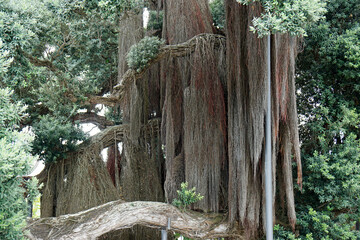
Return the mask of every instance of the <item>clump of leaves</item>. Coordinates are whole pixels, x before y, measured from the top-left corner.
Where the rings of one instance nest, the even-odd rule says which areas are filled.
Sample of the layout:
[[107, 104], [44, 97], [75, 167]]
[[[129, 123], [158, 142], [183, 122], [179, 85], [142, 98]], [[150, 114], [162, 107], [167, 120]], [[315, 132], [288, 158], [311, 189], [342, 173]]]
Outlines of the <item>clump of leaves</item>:
[[81, 130], [78, 125], [73, 124], [63, 117], [53, 117], [48, 115], [43, 117], [33, 126], [33, 130], [35, 134], [35, 138], [33, 144], [33, 152], [39, 155], [41, 159], [45, 161], [45, 163], [52, 163], [59, 159], [66, 157], [66, 153], [75, 150], [78, 142], [86, 140], [86, 136]]
[[188, 189], [188, 184], [187, 182], [183, 183], [185, 182], [181, 183], [181, 189], [179, 190], [177, 190], [178, 196], [178, 198], [175, 198], [172, 203], [175, 206], [184, 210], [190, 205], [199, 201], [203, 199], [205, 197], [200, 194], [201, 193], [196, 193], [196, 189], [194, 186], [192, 189]]
[[253, 26], [249, 28], [260, 37], [268, 35], [270, 33], [275, 33], [277, 32], [284, 33], [288, 32], [292, 35], [307, 35], [305, 30], [306, 26], [321, 19], [326, 11], [325, 7], [326, 3], [319, 0], [270, 0], [238, 0], [236, 1], [242, 4], [249, 4], [256, 1], [261, 2], [264, 8], [264, 12], [260, 16], [253, 19]]
[[164, 40], [162, 40], [157, 37], [145, 37], [136, 44], [131, 47], [129, 52], [126, 58], [128, 63], [128, 66], [133, 69], [139, 72], [145, 68], [149, 61], [155, 58], [159, 52], [159, 49], [162, 44], [164, 44]]

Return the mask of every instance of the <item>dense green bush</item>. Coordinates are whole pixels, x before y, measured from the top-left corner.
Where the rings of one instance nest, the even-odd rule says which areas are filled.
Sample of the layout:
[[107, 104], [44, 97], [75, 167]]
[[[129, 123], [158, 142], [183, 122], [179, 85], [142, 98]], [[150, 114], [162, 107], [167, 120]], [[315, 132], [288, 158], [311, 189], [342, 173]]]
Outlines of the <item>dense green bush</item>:
[[318, 21], [326, 11], [325, 8], [325, 2], [318, 0], [237, 0], [238, 3], [247, 4], [257, 1], [261, 2], [264, 8], [264, 12], [260, 16], [253, 19], [253, 25], [250, 29], [261, 37], [270, 33], [268, 32], [274, 33], [278, 32], [285, 33], [289, 33], [293, 35], [306, 35], [306, 28], [310, 23]]
[[53, 117], [47, 115], [39, 119], [41, 120], [33, 125], [33, 130], [35, 134], [34, 145], [33, 152], [39, 155], [41, 159], [45, 161], [45, 163], [52, 163], [61, 158], [66, 158], [66, 153], [69, 152], [74, 151], [79, 141], [83, 141], [86, 139], [86, 135], [82, 132], [78, 125], [72, 123], [68, 121], [63, 117]]
[[[12, 92], [7, 89], [0, 89], [0, 177], [0, 239], [6, 240], [23, 239], [22, 229], [26, 224], [25, 220], [27, 215], [27, 206], [24, 194], [24, 190], [21, 186], [23, 182], [22, 176], [28, 174], [32, 163], [38, 159], [30, 154], [31, 149], [30, 145], [33, 138], [28, 133], [18, 131], [18, 123], [24, 115], [25, 107], [18, 103], [14, 103], [11, 99]], [[37, 188], [37, 180], [34, 179], [24, 184], [28, 187], [28, 197], [30, 200], [39, 194]]]
[[[303, 190], [296, 193], [297, 227], [298, 238], [303, 239], [309, 238], [318, 239], [359, 239], [359, 231], [355, 230], [355, 221], [359, 221], [360, 217], [359, 207], [360, 203], [360, 136], [359, 132], [360, 120], [360, 83], [359, 79], [360, 57], [359, 53], [360, 45], [360, 33], [359, 29], [360, 13], [359, 0], [328, 0], [327, 5], [327, 11], [326, 18], [306, 29], [308, 36], [304, 42], [304, 48], [298, 57], [296, 80], [298, 92], [297, 98], [299, 115], [301, 120], [300, 133], [303, 173]], [[284, 228], [281, 234], [291, 234]]]
[[157, 56], [159, 49], [162, 44], [164, 44], [164, 40], [162, 40], [156, 37], [145, 37], [136, 44], [131, 47], [129, 52], [127, 56], [127, 60], [129, 67], [139, 72], [143, 69], [144, 69], [148, 62]]

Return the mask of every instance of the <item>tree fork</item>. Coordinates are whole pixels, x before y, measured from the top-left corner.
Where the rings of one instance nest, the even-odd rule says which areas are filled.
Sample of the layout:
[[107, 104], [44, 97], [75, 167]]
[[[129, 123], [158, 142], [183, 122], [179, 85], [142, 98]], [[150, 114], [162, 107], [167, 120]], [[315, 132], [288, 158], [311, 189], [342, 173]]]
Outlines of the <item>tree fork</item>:
[[191, 238], [202, 239], [210, 239], [222, 237], [229, 237], [239, 239], [244, 239], [242, 232], [231, 227], [230, 223], [227, 222], [224, 214], [208, 214], [191, 211], [181, 211], [177, 208], [169, 204], [157, 202], [143, 202], [139, 201], [133, 202], [124, 202], [119, 200], [111, 202], [74, 214], [63, 215], [58, 217], [36, 219], [30, 219], [27, 226], [24, 230], [27, 237], [32, 240], [47, 239], [53, 239], [64, 240], [73, 239], [82, 240], [95, 239], [110, 231], [130, 228], [137, 225], [153, 228], [158, 228], [160, 230], [167, 225], [169, 217], [171, 220], [171, 230]]

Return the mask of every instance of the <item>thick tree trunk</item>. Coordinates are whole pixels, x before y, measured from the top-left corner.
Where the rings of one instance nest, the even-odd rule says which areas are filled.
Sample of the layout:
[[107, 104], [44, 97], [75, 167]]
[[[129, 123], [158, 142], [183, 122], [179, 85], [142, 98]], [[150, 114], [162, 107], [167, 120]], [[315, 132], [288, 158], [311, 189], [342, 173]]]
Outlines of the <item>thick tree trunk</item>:
[[[265, 207], [264, 186], [264, 142], [266, 95], [266, 71], [267, 67], [266, 60], [267, 45], [266, 38], [261, 39], [248, 30], [253, 18], [260, 15], [262, 11], [261, 3], [254, 3], [247, 6], [241, 5], [234, 0], [227, 0], [226, 5], [227, 37], [227, 51], [233, 53], [227, 55], [228, 75], [228, 113], [229, 135], [229, 216], [232, 223], [238, 222], [240, 226], [246, 229], [246, 235], [249, 239], [258, 237], [264, 226]], [[298, 173], [301, 180], [301, 171], [296, 109], [294, 79], [294, 69], [296, 53], [296, 39], [285, 35], [274, 35], [272, 39], [272, 106], [273, 110], [272, 117], [272, 143], [273, 201], [275, 201], [275, 193], [279, 192], [281, 196], [286, 196], [285, 204], [288, 220], [294, 228], [295, 216], [292, 178], [291, 171], [291, 156], [293, 152], [298, 163]], [[281, 187], [277, 191], [275, 181], [277, 171], [281, 171], [278, 179]]]
[[[217, 211], [221, 208], [220, 202], [224, 203], [226, 189], [227, 187], [222, 174], [226, 169], [226, 114], [224, 86], [225, 80], [224, 67], [224, 48], [215, 48], [211, 41], [198, 41], [194, 52], [191, 56], [178, 59], [171, 59], [163, 63], [162, 79], [166, 83], [165, 100], [163, 111], [163, 140], [166, 147], [166, 175], [165, 188], [167, 199], [170, 203], [177, 195], [176, 190], [180, 188], [180, 182], [187, 181], [191, 187], [195, 187], [204, 196], [203, 200], [192, 207], [208, 211]], [[165, 2], [164, 8], [165, 14], [163, 36], [169, 44], [176, 44], [187, 40], [198, 34], [213, 32], [212, 20], [209, 9], [207, 0], [180, 1], [170, 0]]]

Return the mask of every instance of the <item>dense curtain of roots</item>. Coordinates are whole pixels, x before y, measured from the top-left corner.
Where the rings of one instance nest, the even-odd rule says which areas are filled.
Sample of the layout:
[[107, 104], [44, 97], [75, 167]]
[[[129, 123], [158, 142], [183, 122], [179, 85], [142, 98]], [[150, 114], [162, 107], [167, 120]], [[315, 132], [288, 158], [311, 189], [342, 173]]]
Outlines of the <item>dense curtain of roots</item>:
[[[227, 186], [224, 176], [227, 168], [226, 159], [226, 131], [225, 80], [225, 45], [216, 48], [211, 38], [203, 38], [197, 42], [195, 52], [187, 57], [163, 61], [162, 67], [163, 71], [161, 76], [165, 84], [165, 101], [163, 107], [163, 117], [162, 126], [163, 142], [166, 147], [166, 174], [165, 189], [167, 201], [171, 202], [177, 195], [176, 190], [180, 188], [180, 183], [186, 181], [204, 196], [203, 200], [192, 207], [206, 211], [218, 211], [226, 205]], [[207, 1], [203, 0], [179, 1], [171, 0], [164, 3], [165, 13], [163, 36], [169, 45], [183, 42], [200, 33], [213, 33], [212, 21]]]
[[101, 146], [93, 145], [72, 155], [67, 159], [59, 161], [49, 166], [47, 173], [48, 177], [44, 181], [45, 185], [42, 193], [41, 206], [41, 216], [46, 217], [57, 216], [70, 213], [74, 213], [112, 201], [120, 198], [120, 192], [114, 186], [108, 173], [105, 165], [100, 156]]
[[220, 206], [220, 199], [224, 200], [227, 193], [224, 191], [227, 187], [222, 180], [224, 176], [221, 175], [226, 168], [226, 144], [227, 138], [225, 96], [224, 92], [225, 86], [225, 42], [216, 49], [212, 40], [204, 38], [197, 43], [195, 51], [192, 55], [190, 61], [192, 62], [190, 84], [184, 89], [184, 147], [185, 172], [185, 179], [191, 187], [195, 187], [200, 194], [204, 196], [204, 200], [194, 204], [194, 208], [210, 211], [218, 212], [220, 208], [225, 206]]
[[[233, 53], [227, 55], [228, 77], [228, 113], [229, 135], [229, 208], [230, 221], [237, 221], [246, 231], [247, 237], [251, 239], [257, 236], [265, 221], [264, 172], [264, 141], [266, 98], [266, 85], [267, 73], [266, 55], [267, 49], [266, 38], [260, 39], [248, 30], [253, 18], [260, 15], [262, 9], [259, 3], [255, 3], [248, 6], [240, 5], [234, 0], [226, 1], [227, 41], [227, 51]], [[273, 110], [272, 117], [273, 140], [272, 149], [273, 153], [272, 157], [273, 187], [274, 191], [273, 200], [275, 202], [276, 184], [276, 176], [277, 170], [280, 189], [276, 192], [279, 192], [289, 221], [294, 228], [296, 219], [295, 214], [291, 163], [293, 154], [298, 165], [299, 184], [301, 180], [301, 170], [296, 108], [294, 77], [294, 72], [296, 52], [296, 39], [287, 35], [277, 35], [272, 36], [272, 106]]]

